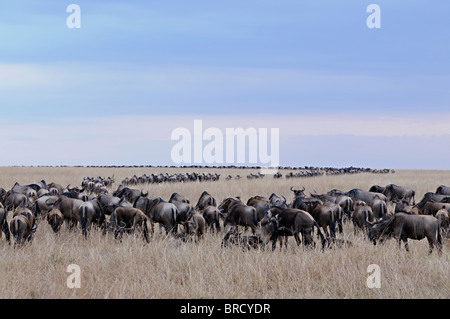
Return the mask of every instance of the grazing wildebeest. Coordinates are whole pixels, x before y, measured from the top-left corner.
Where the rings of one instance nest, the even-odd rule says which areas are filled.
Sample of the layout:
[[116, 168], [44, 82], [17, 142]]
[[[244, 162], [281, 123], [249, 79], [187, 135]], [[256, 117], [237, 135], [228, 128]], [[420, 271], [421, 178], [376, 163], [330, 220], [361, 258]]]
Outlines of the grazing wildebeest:
[[354, 204], [354, 209], [351, 217], [354, 227], [354, 231], [355, 235], [359, 230], [365, 230], [366, 226], [366, 220], [369, 220], [371, 222], [375, 222], [376, 220], [374, 215], [372, 211], [372, 208], [363, 201], [359, 200], [357, 200]]
[[82, 200], [68, 197], [61, 195], [59, 199], [54, 203], [54, 207], [59, 209], [63, 215], [67, 226], [71, 229], [76, 228], [81, 219], [79, 211], [79, 207], [85, 202]]
[[123, 198], [124, 198], [131, 203], [134, 203], [138, 197], [143, 196], [145, 197], [149, 194], [147, 193], [144, 194], [142, 191], [136, 189], [132, 189], [127, 187], [119, 187], [112, 195], [116, 197]]
[[194, 236], [196, 241], [200, 240], [202, 238], [205, 231], [205, 225], [206, 223], [204, 217], [200, 214], [196, 212], [192, 214], [191, 214], [189, 218], [183, 223], [185, 230], [186, 235], [190, 236]]
[[[195, 208], [189, 202], [189, 201], [184, 200], [179, 197], [173, 197], [173, 195], [169, 201], [169, 203], [170, 203], [174, 204], [177, 208], [177, 214], [176, 218], [178, 224], [182, 224], [190, 218], [195, 211]], [[181, 199], [181, 201], [177, 200], [177, 198]]]
[[257, 228], [258, 222], [256, 209], [254, 207], [245, 205], [240, 199], [234, 198], [226, 198], [218, 207], [221, 214], [224, 218], [224, 228], [228, 225], [237, 226], [241, 226], [250, 227], [253, 234], [255, 234]]
[[20, 215], [22, 215], [26, 217], [29, 221], [31, 226], [32, 232], [33, 235], [37, 228], [37, 222], [35, 217], [31, 210], [24, 205], [20, 205], [22, 206], [17, 207], [14, 212], [13, 217]]
[[147, 216], [140, 210], [136, 208], [132, 207], [117, 207], [111, 216], [110, 221], [110, 227], [114, 229], [114, 234], [116, 239], [121, 237], [123, 232], [133, 232], [138, 229], [142, 234], [145, 241], [149, 244], [149, 239], [147, 223]]
[[204, 191], [200, 196], [196, 206], [195, 207], [196, 209], [200, 211], [204, 209], [205, 207], [210, 206], [217, 206], [216, 200], [215, 200], [213, 196], [206, 191]]
[[397, 200], [399, 201], [393, 201], [394, 204], [395, 202], [395, 208], [394, 213], [403, 212], [411, 214], [421, 214], [421, 210], [419, 209], [418, 205], [410, 205], [409, 202], [401, 200]]
[[386, 215], [388, 212], [388, 210], [386, 202], [380, 199], [379, 196], [375, 196], [375, 197], [371, 203], [370, 206], [375, 217], [375, 218], [379, 219]]
[[386, 195], [387, 199], [391, 201], [396, 199], [399, 200], [404, 200], [410, 202], [411, 202], [412, 199], [412, 204], [415, 205], [415, 191], [410, 188], [399, 186], [392, 184], [390, 184], [385, 187], [385, 192], [384, 190], [383, 194]]
[[61, 227], [64, 222], [64, 216], [61, 212], [60, 210], [55, 207], [53, 207], [47, 214], [47, 221], [51, 227], [54, 232], [54, 233], [58, 233]]
[[27, 240], [27, 241], [31, 242], [33, 233], [30, 221], [25, 215], [18, 214], [11, 219], [10, 224], [10, 230], [15, 242], [14, 247], [19, 246], [23, 244], [23, 242]]
[[175, 233], [177, 232], [177, 217], [178, 211], [176, 206], [172, 203], [165, 202], [160, 198], [156, 198], [152, 200], [148, 209], [148, 215], [150, 219], [152, 234], [154, 233], [154, 222], [161, 224], [165, 228], [166, 234]]
[[437, 212], [435, 217], [440, 221], [440, 224], [444, 233], [447, 234], [449, 233], [450, 227], [450, 214], [448, 210], [446, 209], [442, 209]]
[[443, 195], [437, 194], [430, 192], [429, 192], [425, 194], [421, 200], [417, 205], [421, 211], [424, 207], [427, 202], [443, 202], [450, 198], [449, 197], [448, 195]]
[[221, 228], [220, 223], [220, 217], [219, 213], [220, 213], [219, 209], [215, 206], [207, 206], [202, 210], [202, 214], [205, 220], [207, 227], [207, 229], [213, 230], [215, 228], [216, 232], [220, 232]]
[[[324, 248], [326, 243], [325, 237], [321, 231], [319, 223], [314, 219], [312, 215], [305, 211], [293, 208], [285, 208], [276, 206], [269, 209], [266, 216], [270, 218], [275, 218], [277, 222], [277, 237], [280, 241], [280, 249], [282, 246], [282, 236], [285, 240], [285, 247], [287, 244], [287, 240], [288, 236], [293, 236], [299, 246], [301, 242], [298, 234], [302, 234], [303, 242], [303, 246], [310, 246], [314, 245], [314, 241], [312, 235], [315, 226], [322, 241], [322, 248]], [[276, 243], [274, 239], [272, 248], [275, 249]]]
[[86, 237], [89, 230], [90, 230], [91, 224], [95, 223], [100, 227], [104, 226], [105, 219], [105, 215], [99, 202], [97, 198], [83, 203], [80, 205], [79, 210], [80, 218], [80, 222], [82, 230], [82, 234]]
[[384, 240], [390, 237], [394, 237], [398, 242], [399, 246], [401, 245], [401, 241], [403, 241], [407, 251], [409, 251], [408, 239], [419, 240], [427, 238], [429, 245], [429, 253], [432, 253], [434, 246], [436, 246], [438, 250], [438, 254], [442, 255], [442, 239], [440, 229], [440, 224], [439, 220], [432, 216], [426, 215], [412, 215], [405, 213], [396, 213], [398, 214], [388, 215], [383, 219], [374, 223], [367, 221], [369, 239], [375, 244], [379, 239]]
[[264, 216], [265, 212], [270, 208], [270, 201], [266, 197], [260, 196], [254, 196], [250, 198], [249, 199], [246, 205], [251, 206], [255, 208], [257, 213], [257, 218], [258, 222], [260, 222]]
[[335, 238], [335, 226], [337, 219], [335, 215], [334, 210], [329, 206], [317, 203], [312, 207], [311, 215], [317, 222], [322, 228], [327, 239]]
[[34, 213], [36, 218], [43, 217], [45, 218], [46, 214], [53, 208], [54, 203], [58, 200], [59, 196], [50, 196], [44, 195], [36, 200], [34, 204]]
[[105, 215], [111, 215], [118, 206], [119, 208], [119, 203], [121, 202], [121, 198], [107, 194], [102, 194], [97, 197], [97, 198], [102, 207], [102, 209]]
[[343, 208], [339, 205], [335, 203], [327, 201], [327, 202], [324, 203], [324, 206], [326, 206], [330, 207], [333, 211], [333, 212], [335, 219], [335, 224], [337, 224], [338, 231], [339, 233], [343, 233], [343, 220], [344, 212]]
[[372, 192], [365, 191], [358, 189], [353, 189], [346, 193], [354, 202], [360, 200], [366, 202], [369, 206], [375, 198], [375, 196], [378, 196], [379, 198], [387, 203], [387, 199], [385, 195], [383, 194]]
[[6, 193], [4, 206], [7, 211], [15, 210], [18, 206], [24, 205], [28, 206], [29, 201], [26, 195], [15, 191], [11, 190]]

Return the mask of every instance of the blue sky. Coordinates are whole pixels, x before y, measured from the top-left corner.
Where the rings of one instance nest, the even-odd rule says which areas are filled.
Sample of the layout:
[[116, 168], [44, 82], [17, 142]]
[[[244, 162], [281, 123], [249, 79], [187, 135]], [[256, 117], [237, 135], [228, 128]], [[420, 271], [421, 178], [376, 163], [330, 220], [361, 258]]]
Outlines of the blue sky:
[[[264, 1], [20, 1], [2, 1], [0, 9], [0, 133], [4, 136], [2, 148], [36, 148], [36, 152], [48, 143], [48, 134], [57, 134], [62, 153], [41, 153], [35, 158], [16, 158], [12, 155], [3, 156], [0, 165], [49, 165], [130, 164], [170, 164], [170, 130], [176, 128], [170, 119], [176, 119], [178, 125], [192, 126], [192, 119], [209, 119], [209, 126], [232, 127], [237, 125], [280, 127], [281, 144], [299, 139], [314, 146], [318, 135], [324, 147], [335, 145], [337, 137], [353, 145], [358, 141], [384, 144], [394, 155], [411, 149], [411, 140], [416, 136], [418, 141], [434, 136], [426, 145], [433, 150], [441, 152], [442, 144], [450, 133], [443, 124], [435, 129], [433, 122], [450, 116], [450, 3], [446, 1], [300, 1], [296, 0]], [[357, 156], [340, 155], [339, 160], [323, 161], [322, 149], [303, 159], [309, 165], [341, 166], [346, 165], [401, 168], [399, 163], [384, 156], [370, 155], [354, 145]], [[72, 136], [122, 149], [128, 147], [129, 157], [104, 156], [93, 148], [78, 156], [80, 144]], [[450, 150], [440, 154], [446, 159], [442, 163], [428, 162], [422, 157], [411, 157], [404, 168], [450, 168]], [[368, 29], [366, 7], [373, 2], [381, 7], [381, 29]], [[72, 2], [81, 7], [81, 29], [68, 29], [66, 8]], [[290, 148], [280, 150], [280, 164], [303, 166], [302, 157]], [[324, 120], [332, 131], [309, 133], [299, 129], [311, 118]], [[369, 134], [361, 129], [342, 133], [340, 118], [347, 117], [346, 125], [364, 122], [375, 131]], [[128, 139], [121, 143], [98, 131], [128, 129]], [[134, 128], [135, 118], [146, 119], [143, 132]], [[398, 128], [382, 123], [389, 116], [400, 121]], [[282, 123], [295, 119], [299, 130], [287, 129]], [[407, 124], [413, 122], [429, 129], [424, 130]], [[158, 148], [159, 152], [142, 151], [142, 147], [149, 149]], [[157, 134], [163, 127], [169, 131], [166, 135]]]

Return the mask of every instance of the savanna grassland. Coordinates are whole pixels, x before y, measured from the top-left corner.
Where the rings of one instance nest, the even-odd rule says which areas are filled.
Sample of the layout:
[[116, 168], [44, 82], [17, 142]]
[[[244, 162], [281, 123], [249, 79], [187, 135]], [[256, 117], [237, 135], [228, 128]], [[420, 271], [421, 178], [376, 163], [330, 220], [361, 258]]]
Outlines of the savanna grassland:
[[[205, 298], [385, 298], [450, 298], [450, 242], [445, 238], [442, 257], [435, 251], [429, 256], [427, 240], [410, 241], [410, 253], [393, 240], [374, 246], [363, 233], [354, 234], [353, 225], [348, 222], [344, 223], [344, 233], [336, 235], [353, 243], [352, 247], [321, 250], [298, 247], [293, 239], [289, 240], [288, 249], [244, 251], [238, 248], [221, 249], [220, 245], [223, 234], [207, 233], [199, 243], [183, 242], [156, 232], [147, 245], [140, 237], [124, 236], [122, 242], [116, 242], [111, 234], [104, 236], [99, 231], [91, 231], [87, 239], [82, 237], [81, 230], [71, 231], [63, 227], [59, 235], [55, 235], [44, 219], [40, 223], [32, 243], [16, 249], [0, 237], [0, 298], [186, 298], [190, 299]], [[139, 185], [134, 187], [148, 192], [153, 197], [160, 196], [167, 200], [174, 191], [182, 194], [195, 204], [204, 189], [212, 194], [218, 202], [230, 196], [240, 196], [244, 201], [255, 195], [269, 196], [273, 193], [286, 196], [289, 202], [293, 197], [290, 187], [299, 188], [304, 186], [307, 192], [323, 193], [335, 188], [347, 191], [353, 188], [369, 189], [373, 184], [384, 185], [392, 183], [413, 188], [416, 192], [416, 202], [428, 191], [435, 191], [440, 184], [450, 185], [450, 171], [419, 171], [397, 170], [395, 174], [359, 174], [308, 178], [274, 179], [270, 176], [255, 180], [246, 180], [245, 175], [256, 170], [244, 169], [146, 168], [2, 167], [0, 171], [0, 186], [9, 191], [16, 181], [23, 185], [43, 180], [64, 185], [79, 185], [84, 177], [114, 176], [116, 182], [111, 190], [115, 190], [122, 179], [134, 175], [182, 172], [219, 172], [222, 178], [217, 182], [196, 182], [165, 184]], [[75, 263], [81, 268], [81, 289], [67, 288], [67, 266]], [[381, 272], [381, 289], [369, 289], [366, 284], [369, 264], [379, 264]], [[225, 180], [227, 174], [244, 176], [241, 180]]]

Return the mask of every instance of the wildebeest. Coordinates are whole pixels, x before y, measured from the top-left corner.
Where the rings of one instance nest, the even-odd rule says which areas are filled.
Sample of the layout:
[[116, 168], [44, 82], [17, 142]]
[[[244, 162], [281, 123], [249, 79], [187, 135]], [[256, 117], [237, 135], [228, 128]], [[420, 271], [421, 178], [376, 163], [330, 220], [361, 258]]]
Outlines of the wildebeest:
[[421, 214], [421, 210], [419, 209], [418, 205], [410, 205], [409, 202], [402, 200], [396, 200], [398, 201], [393, 201], [395, 204], [395, 208], [394, 213], [403, 212], [411, 214]]
[[[293, 208], [285, 208], [274, 206], [267, 211], [267, 216], [270, 218], [274, 217], [277, 221], [277, 231], [282, 230], [282, 234], [277, 234], [280, 240], [285, 236], [285, 245], [287, 242], [287, 236], [293, 236], [299, 246], [301, 242], [299, 236], [300, 233], [302, 236], [304, 246], [310, 246], [314, 245], [314, 241], [312, 235], [315, 226], [322, 241], [322, 248], [324, 248], [326, 243], [325, 237], [321, 231], [319, 223], [314, 219], [312, 215], [305, 211]], [[274, 249], [277, 241], [273, 241], [273, 249]], [[281, 240], [280, 243], [282, 245]]]
[[10, 230], [15, 242], [14, 247], [22, 245], [24, 241], [28, 241], [31, 242], [32, 238], [32, 229], [31, 224], [29, 220], [26, 216], [20, 214], [13, 217], [10, 222]]
[[439, 195], [449, 195], [450, 197], [450, 187], [444, 186], [446, 185], [442, 185], [438, 187], [435, 193]]
[[61, 227], [64, 222], [64, 216], [61, 212], [60, 210], [55, 207], [53, 207], [47, 214], [47, 221], [50, 226], [54, 232], [54, 233], [58, 233]]
[[450, 210], [450, 203], [444, 203], [434, 202], [430, 201], [425, 204], [422, 211], [422, 214], [426, 215], [430, 215], [435, 216], [438, 211], [442, 209], [445, 209]]
[[413, 189], [405, 187], [394, 185], [396, 184], [390, 184], [385, 187], [383, 194], [386, 195], [386, 198], [391, 201], [396, 199], [399, 200], [404, 200], [409, 202], [415, 205], [415, 192]]
[[427, 238], [429, 245], [429, 253], [432, 253], [434, 246], [436, 246], [438, 250], [438, 254], [442, 255], [442, 239], [440, 229], [440, 224], [439, 220], [432, 216], [426, 215], [412, 215], [405, 213], [396, 213], [398, 214], [388, 215], [383, 219], [374, 223], [367, 221], [366, 222], [368, 226], [368, 237], [375, 245], [378, 240], [384, 240], [387, 238], [394, 237], [398, 242], [400, 247], [401, 241], [403, 241], [407, 251], [409, 251], [408, 239], [419, 240]]
[[0, 239], [3, 231], [4, 235], [5, 233], [5, 237], [8, 242], [10, 242], [10, 233], [9, 226], [7, 220], [7, 209], [6, 211], [1, 203], [0, 204]]
[[36, 218], [43, 217], [45, 217], [48, 212], [52, 209], [54, 204], [59, 198], [58, 196], [52, 196], [44, 195], [36, 200], [34, 203], [34, 213]]
[[372, 192], [365, 191], [358, 189], [353, 189], [346, 193], [353, 201], [354, 202], [358, 200], [359, 200], [363, 201], [369, 205], [371, 205], [372, 201], [378, 196], [378, 198], [386, 202], [387, 204], [387, 197], [383, 194]]
[[110, 221], [110, 225], [114, 230], [114, 234], [116, 239], [121, 237], [123, 232], [135, 232], [136, 230], [141, 231], [144, 239], [149, 244], [149, 239], [147, 223], [147, 216], [140, 210], [136, 208], [132, 207], [117, 207], [111, 216]]
[[169, 199], [169, 202], [173, 201], [184, 202], [182, 203], [187, 203], [189, 204], [190, 202], [186, 197], [180, 194], [175, 192], [176, 193], [173, 193]]
[[246, 205], [251, 206], [255, 208], [257, 213], [257, 218], [258, 222], [260, 222], [264, 216], [265, 212], [270, 208], [270, 200], [265, 197], [261, 196], [256, 196], [249, 198]]
[[17, 192], [13, 190], [11, 190], [6, 193], [5, 199], [4, 206], [7, 211], [15, 210], [18, 207], [22, 205], [28, 206], [29, 201], [28, 200], [27, 196], [22, 193]]
[[105, 215], [111, 215], [118, 206], [119, 208], [119, 203], [121, 202], [121, 198], [107, 194], [102, 194], [97, 197], [97, 198], [100, 204]]
[[189, 217], [183, 224], [185, 228], [185, 231], [188, 236], [194, 236], [195, 240], [199, 240], [204, 237], [203, 236], [205, 232], [205, 225], [206, 223], [204, 217], [200, 214], [196, 212], [192, 214]]
[[417, 205], [422, 211], [424, 207], [427, 202], [443, 202], [449, 199], [449, 195], [446, 195], [436, 194], [432, 192], [426, 192], [421, 200]]
[[152, 234], [154, 233], [154, 222], [158, 223], [165, 228], [166, 234], [173, 233], [177, 233], [177, 215], [178, 211], [176, 206], [172, 203], [165, 202], [162, 198], [154, 198], [151, 202], [147, 213], [150, 219]]
[[327, 239], [335, 238], [335, 226], [337, 220], [334, 211], [330, 206], [318, 204], [314, 205], [310, 214], [317, 222], [322, 228]]
[[228, 198], [224, 200], [218, 207], [220, 212], [224, 218], [224, 228], [228, 225], [250, 227], [253, 234], [255, 235], [258, 223], [256, 208], [246, 205], [238, 198]]
[[288, 205], [286, 197], [282, 196], [282, 198], [277, 195], [274, 193], [272, 193], [269, 197], [270, 205], [271, 207], [276, 206], [282, 207], [284, 208], [288, 208], [289, 205]]
[[26, 240], [31, 243], [34, 234], [37, 228], [37, 224], [34, 215], [31, 210], [27, 208], [23, 205], [17, 207], [10, 222], [10, 231], [12, 235], [15, 240], [15, 246], [20, 245]]
[[219, 213], [220, 213], [219, 209], [215, 206], [207, 206], [202, 210], [202, 214], [205, 220], [208, 229], [213, 230], [214, 228], [216, 232], [220, 232], [221, 228], [220, 223], [220, 217]]
[[103, 211], [98, 199], [95, 199], [85, 202], [79, 206], [80, 222], [82, 230], [82, 234], [87, 237], [87, 232], [89, 231], [92, 224], [95, 223], [100, 227], [104, 226], [105, 218]]
[[357, 200], [354, 204], [354, 211], [353, 211], [351, 219], [353, 223], [354, 227], [354, 233], [356, 234], [358, 230], [365, 230], [367, 223], [366, 225], [366, 220], [370, 221], [371, 222], [375, 222], [376, 220], [374, 215], [372, 211], [372, 208], [363, 201], [359, 200]]
[[375, 218], [379, 219], [386, 215], [388, 212], [388, 210], [387, 205], [385, 201], [381, 200], [379, 196], [375, 196], [375, 197], [371, 203], [370, 206], [375, 217]]
[[447, 234], [449, 233], [450, 229], [450, 214], [448, 210], [446, 209], [442, 209], [437, 212], [435, 217], [440, 221], [440, 224], [444, 233]]
[[198, 201], [195, 207], [197, 210], [202, 211], [205, 207], [210, 206], [217, 206], [217, 205], [216, 201], [213, 196], [206, 191], [204, 191], [200, 196]]
[[242, 235], [242, 232], [238, 232], [236, 226], [231, 226], [222, 239], [221, 247], [224, 248], [228, 247], [232, 245], [240, 246], [242, 249], [246, 250], [262, 248], [267, 244], [262, 239], [261, 235], [245, 236]]
[[59, 209], [63, 215], [67, 226], [71, 229], [75, 228], [81, 220], [80, 211], [79, 213], [79, 208], [84, 202], [83, 200], [71, 198], [61, 195], [57, 201], [53, 203], [55, 207]]
[[136, 189], [132, 189], [127, 187], [119, 187], [112, 195], [116, 197], [122, 198], [124, 197], [128, 201], [131, 203], [134, 203], [138, 197], [142, 196], [146, 196], [149, 194], [147, 193], [144, 194], [142, 191]]
[[369, 192], [384, 193], [386, 187], [378, 185], [373, 185], [369, 190]]
[[177, 208], [177, 214], [176, 219], [178, 224], [182, 224], [190, 218], [195, 211], [194, 207], [190, 204], [188, 200], [184, 199], [184, 195], [183, 197], [172, 196], [168, 203], [170, 203], [174, 204]]

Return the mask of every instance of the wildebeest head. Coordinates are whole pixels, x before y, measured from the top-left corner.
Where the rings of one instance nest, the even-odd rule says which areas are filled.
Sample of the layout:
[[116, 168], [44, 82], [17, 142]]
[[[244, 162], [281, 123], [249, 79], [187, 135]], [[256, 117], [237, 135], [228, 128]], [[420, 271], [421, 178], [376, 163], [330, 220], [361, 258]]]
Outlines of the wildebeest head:
[[302, 189], [300, 190], [293, 189], [292, 185], [290, 189], [293, 193], [294, 191], [294, 195], [297, 197], [306, 197], [305, 192], [304, 194], [305, 188], [306, 187], [302, 187]]
[[381, 242], [388, 238], [392, 236], [392, 230], [389, 226], [392, 224], [395, 215], [386, 215], [385, 217], [376, 222], [372, 223], [368, 220], [366, 218], [367, 234], [368, 236], [370, 241], [375, 245], [379, 239]]

